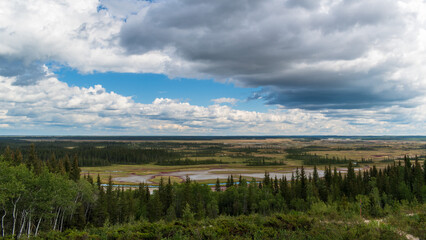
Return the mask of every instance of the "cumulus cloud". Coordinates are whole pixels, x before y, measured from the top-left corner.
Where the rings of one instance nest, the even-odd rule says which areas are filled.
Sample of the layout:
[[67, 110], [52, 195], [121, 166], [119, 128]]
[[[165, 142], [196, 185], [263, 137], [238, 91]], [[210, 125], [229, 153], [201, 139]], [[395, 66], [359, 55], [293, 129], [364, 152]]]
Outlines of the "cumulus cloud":
[[319, 1], [294, 1], [290, 0], [258, 1], [245, 0], [228, 2], [217, 1], [177, 0], [153, 2], [137, 14], [130, 16], [121, 29], [120, 42], [129, 54], [142, 54], [154, 50], [168, 53], [171, 58], [181, 62], [186, 62], [190, 72], [182, 74], [210, 77], [220, 80], [228, 80], [244, 87], [265, 87], [260, 94], [269, 104], [281, 104], [291, 108], [318, 109], [361, 109], [379, 106], [389, 106], [403, 103], [407, 100], [425, 94], [426, 83], [423, 77], [426, 55], [424, 50], [425, 34], [425, 4], [421, 1], [364, 0], [358, 1], [325, 0]]
[[[52, 62], [62, 64], [77, 69], [81, 72], [87, 73], [95, 71], [102, 72], [108, 71], [123, 72], [143, 72], [160, 73], [164, 72], [164, 66], [170, 59], [167, 55], [158, 51], [149, 51], [143, 54], [133, 55], [128, 55], [118, 43], [120, 30], [125, 21], [126, 15], [122, 12], [127, 12], [131, 8], [142, 5], [132, 1], [120, 4], [114, 1], [105, 1], [105, 6], [97, 0], [66, 0], [56, 1], [33, 0], [29, 1], [1, 1], [0, 6], [1, 12], [0, 19], [0, 69], [0, 74], [4, 76], [10, 76], [11, 72], [16, 75], [27, 75], [28, 66], [34, 70], [40, 69], [44, 62]], [[23, 76], [23, 83], [27, 85], [29, 79]], [[4, 69], [17, 65], [6, 73]]]
[[86, 72], [98, 71], [163, 73], [173, 77], [212, 78], [218, 81], [230, 81], [241, 87], [264, 87], [258, 94], [268, 103], [285, 105], [289, 108], [318, 109], [361, 109], [379, 106], [386, 107], [398, 104], [404, 105], [406, 101], [425, 94], [426, 88], [424, 77], [426, 30], [426, 4], [420, 0], [407, 1], [377, 0], [344, 1], [336, 0], [303, 1], [283, 0], [262, 1], [242, 0], [229, 2], [188, 0], [133, 1], [109, 0], [72, 0], [51, 1], [36, 0], [32, 1], [4, 1], [0, 3], [1, 12], [0, 19], [0, 74], [4, 76], [19, 75], [20, 80], [15, 84], [29, 84], [31, 79], [25, 76], [32, 75], [36, 81], [43, 74], [42, 66], [45, 61], [56, 62]]
[[[16, 85], [17, 77], [0, 77], [0, 129], [33, 131], [38, 128], [40, 134], [51, 131], [58, 133], [85, 134], [91, 133], [106, 134], [171, 135], [175, 134], [202, 135], [279, 135], [306, 134], [366, 134], [385, 134], [391, 132], [417, 133], [426, 130], [424, 126], [425, 116], [415, 114], [426, 109], [424, 104], [421, 109], [405, 109], [398, 107], [376, 110], [365, 110], [362, 117], [352, 117], [354, 110], [334, 110], [334, 113], [318, 111], [308, 111], [300, 109], [277, 109], [264, 113], [253, 111], [238, 110], [226, 105], [199, 106], [177, 100], [165, 98], [158, 98], [148, 105], [135, 102], [132, 98], [106, 91], [102, 86], [98, 85], [86, 88], [70, 86], [52, 76], [46, 77], [31, 85]], [[406, 121], [391, 122], [394, 111], [399, 111], [407, 116]], [[372, 120], [371, 115], [380, 117]]]
[[223, 97], [223, 98], [214, 99], [210, 100], [217, 104], [222, 104], [227, 103], [233, 105], [234, 105], [240, 100], [233, 98], [227, 98]]
[[21, 85], [19, 84], [26, 85], [36, 82], [42, 78], [46, 75], [46, 67], [42, 64], [38, 62], [30, 62], [26, 63], [16, 59], [10, 58], [5, 57], [0, 55], [0, 76], [13, 77], [17, 78], [16, 84]]
[[[42, 126], [47, 128], [80, 129], [84, 134], [87, 129], [127, 131], [142, 134], [180, 133], [213, 134], [218, 133], [253, 134], [351, 134], [424, 133], [426, 82], [426, 28], [426, 2], [419, 0], [402, 1], [382, 0], [326, 0], [310, 1], [282, 0], [260, 1], [248, 0], [226, 1], [172, 0], [147, 1], [96, 0], [33, 0], [29, 1], [0, 1], [0, 127], [14, 129]], [[172, 77], [195, 78], [231, 82], [240, 87], [262, 87], [246, 99], [258, 99], [279, 106], [278, 110], [265, 113], [235, 110], [236, 100], [224, 98], [214, 99], [212, 106], [198, 106], [171, 99], [156, 99], [150, 104], [141, 104], [128, 97], [109, 92], [99, 85], [88, 88], [71, 87], [50, 75], [45, 65], [65, 65], [83, 73], [106, 72], [162, 73]]]

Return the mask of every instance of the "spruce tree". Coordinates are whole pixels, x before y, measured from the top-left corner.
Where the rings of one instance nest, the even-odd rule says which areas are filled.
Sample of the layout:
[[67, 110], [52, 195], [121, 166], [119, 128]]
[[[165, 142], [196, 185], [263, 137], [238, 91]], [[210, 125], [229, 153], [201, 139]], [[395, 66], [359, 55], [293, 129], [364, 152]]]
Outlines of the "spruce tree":
[[71, 172], [72, 168], [72, 166], [68, 155], [65, 155], [65, 157], [63, 161], [65, 172], [69, 174]]
[[319, 177], [318, 170], [317, 172], [317, 167], [318, 166], [314, 165], [313, 177], [312, 181], [313, 179], [313, 183], [315, 187], [318, 187]]
[[301, 168], [300, 181], [300, 192], [301, 190], [300, 197], [304, 200], [308, 199], [307, 198], [307, 186], [305, 173], [303, 165]]
[[18, 148], [15, 153], [14, 164], [16, 166], [17, 166], [23, 163], [23, 156], [20, 150]]
[[276, 195], [279, 191], [279, 185], [278, 180], [276, 174], [275, 176], [274, 183], [273, 194]]
[[183, 211], [183, 218], [186, 223], [190, 223], [193, 222], [194, 218], [194, 214], [192, 213], [190, 205], [187, 203], [185, 206], [184, 210]]
[[221, 190], [220, 181], [218, 177], [217, 179], [215, 187], [215, 191], [217, 192], [220, 192]]
[[270, 186], [270, 177], [268, 172], [266, 170], [264, 176], [264, 181], [263, 182], [265, 186]]
[[46, 165], [47, 165], [48, 168], [50, 172], [56, 172], [54, 173], [58, 172], [57, 169], [57, 162], [55, 154], [52, 151], [52, 153]]
[[30, 145], [30, 150], [28, 158], [26, 162], [26, 165], [28, 169], [31, 169], [35, 164], [37, 157], [35, 149], [35, 145], [33, 144]]
[[99, 190], [102, 190], [103, 189], [101, 185], [101, 181], [99, 173], [98, 172], [97, 179], [97, 185]]
[[70, 179], [76, 181], [78, 181], [80, 178], [80, 173], [81, 171], [78, 163], [78, 159], [77, 155], [74, 155], [72, 166], [70, 174]]
[[11, 163], [12, 163], [13, 159], [13, 153], [10, 148], [11, 147], [7, 146], [3, 154], [3, 157], [6, 162]]

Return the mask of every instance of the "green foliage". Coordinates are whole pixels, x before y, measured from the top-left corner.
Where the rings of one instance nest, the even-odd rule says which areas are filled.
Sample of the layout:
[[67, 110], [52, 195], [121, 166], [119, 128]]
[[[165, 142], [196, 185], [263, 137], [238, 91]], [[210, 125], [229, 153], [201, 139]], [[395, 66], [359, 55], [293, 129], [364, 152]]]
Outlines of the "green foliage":
[[194, 214], [192, 213], [190, 205], [187, 203], [185, 206], [184, 210], [183, 211], [183, 219], [186, 223], [190, 223], [194, 221]]
[[[90, 178], [80, 179], [79, 159], [76, 154], [70, 162], [68, 155], [58, 160], [55, 154], [50, 154], [49, 159], [42, 161], [32, 145], [29, 156], [23, 160], [23, 164], [17, 164], [16, 155], [8, 148], [0, 159], [0, 216], [2, 216], [2, 233], [19, 237], [41, 234], [47, 238], [51, 237], [76, 239], [95, 238], [103, 239], [168, 238], [208, 239], [227, 238], [275, 239], [280, 238], [308, 239], [314, 236], [318, 239], [327, 239], [330, 235], [325, 232], [336, 231], [340, 233], [331, 236], [335, 239], [366, 239], [395, 238], [395, 231], [391, 228], [371, 226], [359, 223], [360, 218], [381, 218], [409, 207], [423, 206], [426, 193], [424, 174], [425, 170], [417, 160], [414, 165], [406, 158], [403, 165], [391, 165], [381, 169], [372, 168], [368, 171], [356, 174], [350, 161], [347, 174], [343, 175], [336, 169], [332, 172], [330, 167], [326, 168], [324, 178], [319, 178], [316, 166], [313, 176], [306, 177], [304, 166], [296, 171], [291, 180], [271, 178], [267, 171], [262, 182], [258, 182], [254, 179], [248, 183], [241, 175], [237, 181], [232, 175], [228, 178], [226, 189], [222, 192], [219, 180], [215, 187], [217, 191], [212, 191], [209, 186], [192, 181], [188, 176], [183, 184], [171, 184], [170, 178], [166, 183], [162, 178], [158, 189], [151, 194], [147, 185], [141, 184], [138, 190], [125, 189], [113, 186], [111, 176], [106, 187], [101, 186], [99, 176], [96, 186]], [[424, 227], [424, 211], [420, 210], [419, 217], [407, 218], [406, 230], [421, 235], [425, 233], [418, 229]], [[337, 222], [350, 220], [351, 226], [343, 225]], [[87, 232], [69, 229], [92, 229]], [[52, 230], [63, 232], [60, 234], [48, 232]], [[135, 221], [136, 225], [126, 225]]]
[[90, 228], [83, 231], [67, 231], [63, 233], [44, 233], [40, 236], [44, 239], [405, 239], [386, 225], [379, 226], [372, 224], [366, 224], [351, 220], [347, 223], [331, 222], [326, 221], [322, 218], [318, 217], [313, 218], [303, 213], [293, 213], [291, 214], [275, 214], [267, 217], [256, 215], [240, 216], [236, 217], [222, 216], [216, 219], [196, 221], [189, 224], [178, 221], [167, 222], [161, 221], [152, 223], [144, 221], [128, 225], [121, 225], [99, 228]]

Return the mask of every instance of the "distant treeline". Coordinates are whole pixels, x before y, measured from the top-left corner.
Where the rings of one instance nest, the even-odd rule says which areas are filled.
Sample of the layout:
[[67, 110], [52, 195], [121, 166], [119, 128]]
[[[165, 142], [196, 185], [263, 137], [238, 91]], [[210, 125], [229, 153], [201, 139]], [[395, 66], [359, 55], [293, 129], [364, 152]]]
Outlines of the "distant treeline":
[[247, 166], [270, 166], [281, 165], [285, 165], [284, 160], [282, 159], [278, 161], [275, 159], [271, 160], [273, 159], [266, 157], [251, 157], [250, 159], [243, 161], [245, 162]]
[[164, 159], [156, 162], [157, 165], [169, 166], [188, 165], [194, 165], [213, 164], [222, 164], [222, 161], [219, 161], [215, 159], [196, 160], [192, 160], [187, 158], [183, 159], [174, 159], [170, 160]]
[[[222, 164], [222, 161], [214, 158], [217, 153], [221, 152], [223, 146], [220, 144], [213, 144], [205, 145], [186, 143], [168, 143], [134, 143], [112, 142], [36, 142], [38, 158], [43, 162], [47, 162], [50, 159], [56, 159], [64, 163], [66, 158], [77, 157], [80, 167], [107, 166], [114, 164], [139, 164], [176, 165]], [[257, 151], [255, 148], [244, 148], [232, 149], [235, 153], [227, 155], [232, 158], [241, 158], [246, 159], [246, 165], [251, 166], [284, 165], [283, 161], [277, 161], [267, 157], [259, 157], [247, 155]], [[0, 151], [4, 151], [8, 147], [12, 153], [12, 157], [20, 155], [25, 159], [29, 157], [31, 147], [32, 143], [21, 141], [11, 142], [10, 146], [0, 141]], [[172, 150], [173, 147], [184, 150]], [[242, 153], [236, 151], [241, 149]]]
[[[37, 143], [37, 153], [40, 160], [45, 162], [51, 158], [60, 159], [64, 159], [67, 157], [77, 156], [80, 166], [107, 166], [113, 164], [140, 164], [155, 163], [162, 164], [167, 161], [177, 161], [182, 155], [171, 150], [152, 148], [144, 148], [124, 143], [63, 143], [59, 142], [49, 143], [44, 142], [42, 143]], [[13, 149], [12, 153], [12, 157], [21, 154], [23, 158], [28, 158], [30, 154], [30, 143], [25, 145], [20, 144], [16, 146], [12, 145], [9, 149]]]
[[340, 164], [348, 164], [349, 162], [356, 163], [373, 163], [372, 159], [364, 159], [364, 157], [361, 161], [357, 160], [347, 159], [346, 157], [342, 158], [340, 158], [335, 156], [329, 157], [328, 155], [324, 156], [314, 154], [304, 151], [304, 149], [294, 148], [288, 148], [290, 149], [286, 149], [287, 154], [287, 158], [297, 160], [303, 160], [303, 164], [306, 165], [319, 165]]

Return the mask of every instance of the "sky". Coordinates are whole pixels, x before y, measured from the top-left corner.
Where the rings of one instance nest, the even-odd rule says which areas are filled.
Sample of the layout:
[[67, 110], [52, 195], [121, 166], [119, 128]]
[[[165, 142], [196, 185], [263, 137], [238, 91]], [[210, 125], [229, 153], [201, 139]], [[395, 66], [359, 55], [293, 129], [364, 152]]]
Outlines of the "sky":
[[421, 0], [272, 0], [268, 1], [246, 0], [225, 1], [197, 0], [17, 0], [0, 2], [0, 135], [426, 135], [426, 2]]

